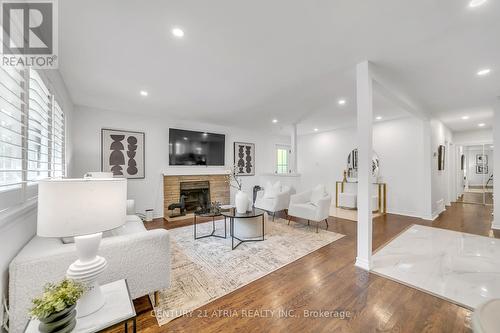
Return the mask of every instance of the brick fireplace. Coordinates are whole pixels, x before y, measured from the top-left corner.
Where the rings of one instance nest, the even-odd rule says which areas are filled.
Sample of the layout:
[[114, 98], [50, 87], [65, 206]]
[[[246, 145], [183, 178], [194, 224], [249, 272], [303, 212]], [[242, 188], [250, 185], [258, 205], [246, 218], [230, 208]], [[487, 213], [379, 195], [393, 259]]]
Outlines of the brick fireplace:
[[179, 203], [181, 192], [186, 196], [186, 208], [191, 212], [195, 210], [196, 206], [200, 205], [204, 203], [209, 203], [217, 200], [223, 204], [229, 204], [230, 200], [230, 194], [229, 185], [226, 181], [226, 176], [221, 174], [216, 175], [164, 175], [164, 214], [166, 219], [169, 213], [168, 206], [173, 203]]

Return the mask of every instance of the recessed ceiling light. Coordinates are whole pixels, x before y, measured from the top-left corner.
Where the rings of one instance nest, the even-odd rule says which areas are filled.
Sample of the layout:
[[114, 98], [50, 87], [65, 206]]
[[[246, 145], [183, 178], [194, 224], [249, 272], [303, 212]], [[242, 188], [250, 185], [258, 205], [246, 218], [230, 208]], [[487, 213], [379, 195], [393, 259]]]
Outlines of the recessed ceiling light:
[[314, 128], [314, 130], [316, 133], [319, 129], [318, 128]]
[[480, 76], [485, 76], [491, 73], [491, 69], [487, 68], [483, 69], [482, 69], [477, 72], [477, 75]]
[[478, 127], [484, 127], [485, 125], [485, 123], [480, 123], [479, 122]]
[[382, 116], [378, 116], [374, 119], [378, 120], [382, 120]]
[[182, 137], [184, 138], [182, 139], [187, 141], [189, 139], [186, 137]]
[[274, 119], [273, 118], [272, 123], [276, 123], [279, 121], [276, 119]]
[[339, 105], [345, 105], [346, 104], [346, 100], [344, 99], [339, 99], [338, 102]]
[[148, 92], [144, 90], [141, 90], [140, 93], [140, 95], [145, 97], [148, 96]]
[[173, 28], [171, 32], [172, 32], [172, 35], [178, 38], [180, 38], [184, 37], [184, 31], [182, 29], [178, 28]]
[[467, 120], [471, 117], [467, 116], [462, 116], [461, 119], [463, 120]]
[[486, 3], [488, 1], [486, 0], [471, 0], [469, 3], [469, 7], [472, 8], [478, 7]]

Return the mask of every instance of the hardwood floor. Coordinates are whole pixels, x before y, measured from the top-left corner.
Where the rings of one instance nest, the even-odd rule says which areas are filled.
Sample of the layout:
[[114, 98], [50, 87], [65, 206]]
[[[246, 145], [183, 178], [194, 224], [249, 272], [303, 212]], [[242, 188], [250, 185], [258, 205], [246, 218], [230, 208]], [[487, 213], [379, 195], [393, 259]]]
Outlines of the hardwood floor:
[[[138, 330], [143, 333], [162, 332], [388, 332], [470, 332], [469, 323], [470, 311], [436, 297], [359, 269], [354, 266], [356, 247], [356, 222], [334, 218], [329, 218], [329, 230], [342, 233], [345, 237], [314, 252], [264, 277], [202, 307], [189, 316], [179, 318], [160, 328], [151, 313], [151, 307], [146, 296], [135, 301], [138, 317]], [[491, 206], [454, 203], [433, 222], [402, 216], [388, 214], [374, 219], [373, 245], [374, 251], [413, 224], [419, 224], [486, 236], [490, 236]], [[148, 228], [172, 228], [190, 224], [191, 220], [167, 224], [161, 220], [148, 223]], [[310, 317], [305, 314], [319, 314], [320, 311], [339, 311], [330, 315], [344, 313], [349, 318]]]

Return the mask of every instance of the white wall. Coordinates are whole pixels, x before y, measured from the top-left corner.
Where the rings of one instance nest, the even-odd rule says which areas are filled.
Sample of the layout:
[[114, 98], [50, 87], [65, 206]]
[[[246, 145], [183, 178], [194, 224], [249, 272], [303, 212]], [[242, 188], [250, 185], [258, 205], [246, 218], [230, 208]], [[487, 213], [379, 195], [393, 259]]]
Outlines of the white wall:
[[[431, 140], [432, 162], [431, 176], [432, 182], [431, 198], [432, 202], [432, 213], [433, 217], [437, 217], [441, 212], [445, 210], [445, 205], [449, 205], [451, 200], [451, 189], [450, 174], [452, 166], [450, 162], [451, 150], [450, 148], [453, 141], [453, 137], [452, 133], [443, 123], [435, 119], [430, 120], [431, 130]], [[446, 158], [444, 170], [438, 171], [438, 149], [439, 145], [444, 145], [446, 148]]]
[[139, 114], [131, 114], [78, 106], [74, 114], [74, 123], [78, 125], [74, 127], [72, 134], [74, 149], [74, 160], [72, 172], [75, 177], [80, 177], [87, 172], [100, 170], [101, 150], [100, 144], [101, 128], [110, 128], [145, 132], [146, 179], [129, 179], [128, 184], [128, 197], [136, 200], [136, 211], [144, 213], [145, 209], [153, 208], [155, 212], [155, 217], [163, 217], [163, 172], [175, 173], [177, 170], [194, 174], [207, 169], [206, 167], [169, 167], [168, 162], [168, 128], [178, 128], [226, 134], [226, 168], [209, 167], [216, 172], [229, 169], [233, 162], [233, 142], [237, 141], [255, 143], [256, 155], [256, 177], [243, 177], [243, 188], [250, 195], [253, 186], [259, 183], [259, 174], [264, 173], [274, 172], [275, 144], [284, 143], [289, 143], [289, 138], [239, 129], [205, 124], [178, 121], [167, 117], [145, 117]]
[[[468, 186], [481, 186], [485, 185], [489, 178], [493, 173], [493, 165], [494, 161], [493, 156], [493, 149], [485, 149], [479, 148], [465, 147], [466, 154], [467, 176], [467, 182]], [[483, 154], [487, 156], [488, 160], [488, 174], [476, 174], [476, 154]], [[493, 185], [490, 181], [489, 185]]]
[[[373, 139], [374, 149], [380, 159], [380, 173], [382, 180], [387, 183], [387, 210], [391, 213], [413, 216], [423, 216], [424, 187], [422, 168], [423, 152], [423, 121], [408, 117], [374, 124], [373, 133]], [[298, 171], [301, 175], [301, 189], [309, 188], [320, 183], [325, 184], [332, 195], [335, 196], [335, 182], [341, 180], [347, 163], [347, 157], [350, 151], [356, 147], [356, 128], [349, 128], [308, 135], [300, 136], [298, 140]]]
[[[0, 300], [3, 300], [4, 295], [7, 295], [8, 277], [8, 266], [11, 260], [28, 241], [33, 237], [36, 232], [36, 203], [27, 207], [17, 207], [7, 212], [0, 213]], [[41, 76], [49, 87], [56, 95], [61, 106], [65, 113], [67, 128], [67, 134], [71, 132], [72, 125], [73, 105], [69, 94], [61, 76], [57, 70], [48, 70], [40, 72]], [[66, 137], [66, 156], [69, 169], [70, 168], [72, 157], [72, 143], [68, 134]], [[0, 311], [0, 321], [2, 323], [3, 311]]]

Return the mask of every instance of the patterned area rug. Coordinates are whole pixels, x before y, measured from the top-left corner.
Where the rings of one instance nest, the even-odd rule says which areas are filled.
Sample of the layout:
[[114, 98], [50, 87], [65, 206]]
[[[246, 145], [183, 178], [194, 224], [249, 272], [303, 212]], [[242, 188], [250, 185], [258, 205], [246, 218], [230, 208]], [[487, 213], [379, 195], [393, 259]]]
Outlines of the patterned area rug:
[[[275, 222], [267, 222], [265, 228], [266, 232], [265, 241], [244, 243], [231, 251], [231, 239], [229, 235], [229, 220], [227, 225], [228, 237], [224, 239], [212, 237], [194, 240], [193, 235], [193, 227], [189, 226], [170, 230], [171, 240], [172, 280], [171, 288], [160, 291], [160, 299], [159, 306], [155, 308], [156, 317], [160, 326], [170, 321], [231, 292], [292, 262], [318, 249], [343, 237], [344, 235], [320, 229], [318, 234], [312, 222], [310, 228], [306, 225], [292, 222], [289, 226], [285, 220], [277, 218]], [[212, 223], [203, 223], [196, 228], [199, 234], [206, 234], [211, 232]], [[217, 221], [218, 232], [223, 232], [223, 221]]]

